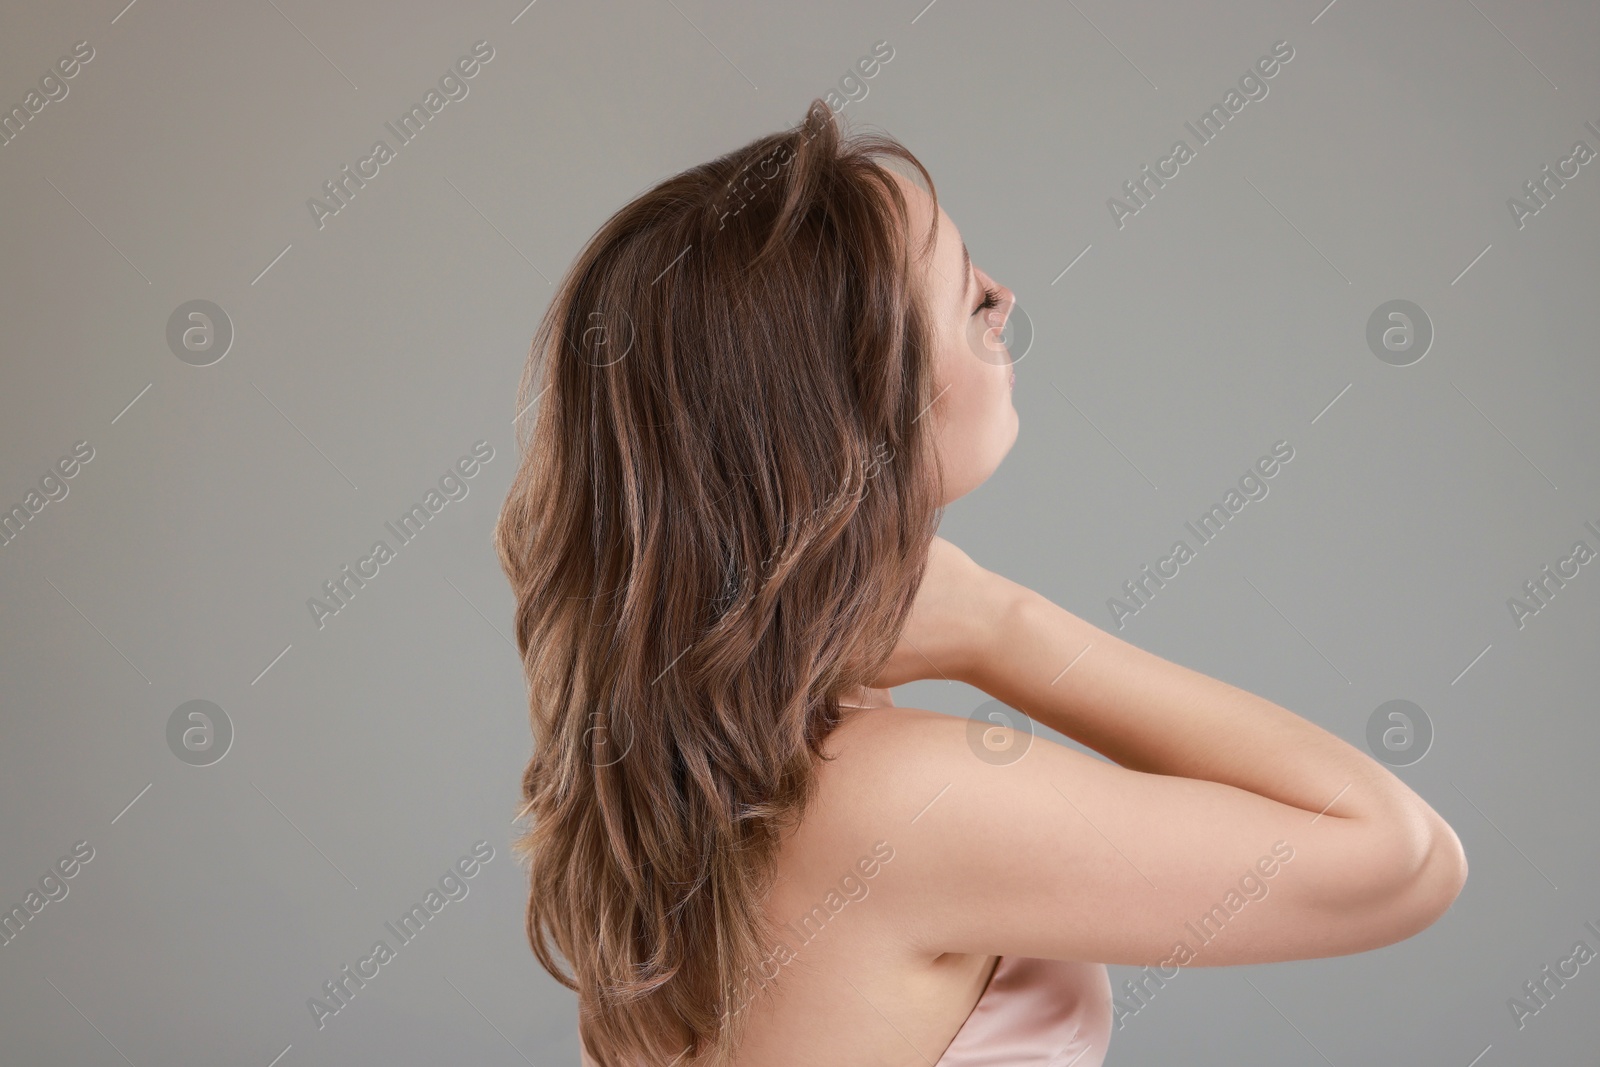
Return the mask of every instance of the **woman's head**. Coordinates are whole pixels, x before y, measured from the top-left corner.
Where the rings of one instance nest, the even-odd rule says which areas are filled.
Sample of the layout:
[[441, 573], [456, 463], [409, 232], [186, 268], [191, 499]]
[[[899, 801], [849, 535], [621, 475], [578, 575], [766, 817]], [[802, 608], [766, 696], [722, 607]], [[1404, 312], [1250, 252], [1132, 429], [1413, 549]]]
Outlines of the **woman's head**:
[[[943, 505], [987, 478], [1016, 435], [1004, 350], [985, 346], [980, 292], [966, 288], [959, 235], [929, 194], [884, 164], [898, 160], [934, 184], [911, 153], [886, 136], [842, 137], [825, 102], [814, 100], [803, 123], [667, 179], [618, 210], [589, 241], [563, 278], [537, 331], [522, 385], [523, 457], [496, 529], [497, 550], [516, 597], [516, 633], [529, 684], [535, 751], [523, 780], [529, 829], [517, 847], [530, 864], [528, 935], [541, 964], [579, 994], [583, 1042], [602, 1067], [668, 1062], [682, 1050], [729, 1052], [771, 942], [761, 905], [782, 835], [804, 812], [825, 738], [839, 721], [838, 696], [869, 684], [892, 651], [915, 594]], [[978, 273], [996, 291], [1002, 315], [1010, 310], [1010, 293]], [[573, 965], [564, 975], [551, 947]]]

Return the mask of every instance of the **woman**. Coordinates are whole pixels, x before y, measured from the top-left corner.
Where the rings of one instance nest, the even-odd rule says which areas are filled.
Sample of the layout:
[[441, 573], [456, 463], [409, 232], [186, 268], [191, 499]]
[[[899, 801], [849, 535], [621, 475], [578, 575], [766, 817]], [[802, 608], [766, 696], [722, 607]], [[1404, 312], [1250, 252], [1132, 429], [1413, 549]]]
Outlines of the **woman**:
[[[518, 409], [541, 400], [495, 539], [517, 599], [516, 632], [529, 683], [535, 750], [523, 781], [529, 830], [516, 844], [531, 868], [527, 932], [539, 962], [578, 995], [585, 1062], [599, 1067], [1097, 1065], [1104, 1058], [1113, 1010], [1105, 963], [1152, 967], [1145, 989], [1181, 968], [1358, 953], [1414, 935], [1446, 911], [1466, 878], [1465, 856], [1450, 826], [1381, 764], [1282, 707], [1133, 647], [978, 564], [934, 534], [943, 506], [986, 480], [1017, 437], [1009, 354], [997, 340], [1015, 296], [974, 264], [920, 162], [889, 137], [842, 137], [826, 104], [816, 99], [802, 124], [681, 173], [640, 195], [602, 226], [565, 277], [535, 337]], [[961, 679], [1114, 761], [995, 727], [974, 736], [964, 719], [892, 704], [888, 689], [919, 678]]]

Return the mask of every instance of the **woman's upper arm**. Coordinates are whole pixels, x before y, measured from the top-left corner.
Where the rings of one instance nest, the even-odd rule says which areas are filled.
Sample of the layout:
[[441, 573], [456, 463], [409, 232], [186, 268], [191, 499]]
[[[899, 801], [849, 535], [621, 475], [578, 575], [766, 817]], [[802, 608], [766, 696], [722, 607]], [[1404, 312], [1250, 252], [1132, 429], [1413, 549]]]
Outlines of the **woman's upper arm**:
[[865, 774], [855, 776], [862, 831], [884, 839], [896, 850], [878, 889], [888, 914], [911, 942], [930, 952], [975, 952], [1130, 964], [1234, 964], [1342, 955], [1408, 938], [1435, 920], [1459, 891], [1458, 865], [1416, 853], [1418, 839], [1460, 851], [1452, 833], [1442, 845], [1436, 833], [1321, 815], [1215, 782], [1132, 771], [1043, 738], [1015, 734], [1020, 759], [982, 758], [969, 741], [969, 721], [919, 709], [883, 709], [857, 759]]

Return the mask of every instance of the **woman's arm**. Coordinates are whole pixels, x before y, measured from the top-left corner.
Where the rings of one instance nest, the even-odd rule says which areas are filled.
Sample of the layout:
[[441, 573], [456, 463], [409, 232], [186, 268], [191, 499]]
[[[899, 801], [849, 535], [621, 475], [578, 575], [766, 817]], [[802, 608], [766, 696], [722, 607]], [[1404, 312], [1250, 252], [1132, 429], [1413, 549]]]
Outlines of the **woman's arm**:
[[1007, 581], [1014, 589], [1010, 619], [998, 629], [988, 651], [970, 660], [971, 683], [1003, 702], [1130, 769], [1222, 783], [1307, 812], [1359, 824], [1373, 837], [1373, 858], [1397, 865], [1389, 874], [1399, 882], [1423, 881], [1454, 898], [1465, 876], [1465, 856], [1449, 824], [1384, 765], [1320, 727], [1266, 699], [1157, 656], [1096, 627], [1031, 590]]
[[866, 812], [852, 832], [884, 835], [887, 812], [906, 811], [885, 909], [910, 943], [927, 952], [986, 952], [1128, 964], [1217, 965], [1340, 955], [1386, 945], [1417, 933], [1443, 915], [1462, 887], [1467, 865], [1457, 836], [1427, 803], [1367, 755], [1276, 704], [1148, 653], [1087, 623], [1026, 588], [985, 570], [937, 538], [927, 577], [883, 684], [900, 684], [909, 676], [959, 678], [1117, 762], [1109, 763], [1044, 739], [1007, 734], [1017, 758], [987, 758], [969, 722], [913, 708], [874, 710], [856, 728], [841, 766], [840, 809]]

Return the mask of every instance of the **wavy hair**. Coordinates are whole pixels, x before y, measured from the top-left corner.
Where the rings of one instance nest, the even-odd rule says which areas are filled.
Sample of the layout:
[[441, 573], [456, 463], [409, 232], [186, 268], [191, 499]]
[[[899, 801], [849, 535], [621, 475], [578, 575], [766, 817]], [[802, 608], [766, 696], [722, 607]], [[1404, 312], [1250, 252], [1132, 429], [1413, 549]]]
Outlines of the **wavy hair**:
[[744, 993], [774, 940], [764, 909], [782, 839], [804, 814], [843, 693], [873, 681], [904, 627], [939, 520], [942, 479], [930, 429], [934, 349], [922, 263], [936, 230], [915, 246], [905, 197], [884, 162], [900, 160], [916, 170], [937, 206], [931, 176], [908, 150], [883, 133], [845, 135], [820, 97], [799, 124], [661, 181], [608, 218], [563, 277], [536, 332], [519, 390], [518, 411], [540, 402], [517, 436], [522, 459], [496, 525], [495, 548], [515, 595], [515, 629], [528, 687], [535, 750], [522, 781], [526, 828], [512, 845], [529, 872], [526, 933], [540, 965], [579, 997], [581, 1041], [599, 1067], [730, 1060], [743, 1030]]

